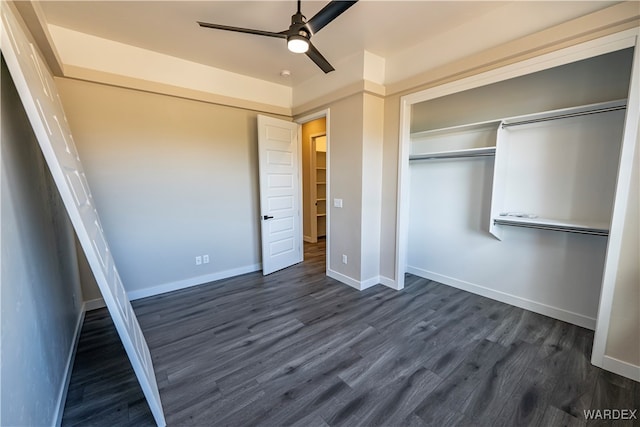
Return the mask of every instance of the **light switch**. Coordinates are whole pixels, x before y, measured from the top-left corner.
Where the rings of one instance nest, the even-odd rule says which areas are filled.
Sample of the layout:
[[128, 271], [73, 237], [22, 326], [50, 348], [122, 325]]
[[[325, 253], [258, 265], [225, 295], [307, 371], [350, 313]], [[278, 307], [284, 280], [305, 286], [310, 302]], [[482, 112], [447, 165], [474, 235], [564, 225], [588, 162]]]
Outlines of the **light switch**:
[[334, 201], [334, 207], [338, 208], [342, 208], [343, 206], [343, 201], [344, 200], [335, 198]]

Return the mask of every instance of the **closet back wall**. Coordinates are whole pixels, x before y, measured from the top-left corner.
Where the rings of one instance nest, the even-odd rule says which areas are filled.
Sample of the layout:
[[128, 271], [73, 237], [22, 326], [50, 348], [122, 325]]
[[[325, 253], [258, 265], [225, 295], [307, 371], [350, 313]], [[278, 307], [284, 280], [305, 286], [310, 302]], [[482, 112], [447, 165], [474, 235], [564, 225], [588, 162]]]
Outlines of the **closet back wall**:
[[627, 97], [633, 57], [633, 47], [580, 61], [454, 94], [414, 105], [412, 110], [411, 133], [433, 129], [497, 119], [600, 102], [604, 100], [622, 99]]
[[[607, 242], [607, 238], [551, 231], [504, 227], [501, 242], [489, 234], [494, 159], [490, 157], [451, 160], [419, 161], [411, 163], [410, 215], [407, 268], [409, 272], [591, 328], [595, 326]], [[576, 63], [418, 104], [413, 111], [412, 130], [426, 130], [602, 101], [627, 98], [633, 51], [627, 49]], [[620, 141], [611, 141], [611, 150], [619, 150]], [[420, 146], [420, 138], [414, 138], [411, 143]], [[539, 170], [540, 176], [544, 176], [545, 170]]]
[[[260, 267], [260, 243], [258, 214], [257, 129], [256, 112], [144, 92], [67, 79], [56, 79], [62, 99], [96, 202], [113, 254], [129, 296], [133, 299], [255, 270]], [[195, 256], [209, 254], [210, 264], [195, 265]]]

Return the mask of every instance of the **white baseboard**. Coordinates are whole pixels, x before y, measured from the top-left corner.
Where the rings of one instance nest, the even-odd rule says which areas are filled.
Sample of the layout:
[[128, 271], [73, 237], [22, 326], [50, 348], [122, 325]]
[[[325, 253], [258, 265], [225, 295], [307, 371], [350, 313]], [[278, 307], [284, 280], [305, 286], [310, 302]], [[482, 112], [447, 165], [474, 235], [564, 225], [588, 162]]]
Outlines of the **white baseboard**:
[[327, 269], [326, 275], [330, 277], [341, 282], [358, 290], [363, 290], [379, 284], [384, 284], [383, 279], [386, 283], [395, 282], [390, 279], [379, 276], [372, 277], [363, 281], [357, 280], [343, 274], [330, 269]]
[[603, 359], [603, 363], [602, 368], [606, 370], [636, 381], [640, 383], [640, 366], [634, 365], [609, 356], [605, 355]]
[[303, 236], [303, 241], [306, 242], [310, 243], [314, 243], [312, 238], [309, 236]]
[[398, 290], [397, 284], [395, 280], [384, 276], [379, 276], [379, 283], [392, 289], [397, 290]]
[[595, 330], [596, 319], [587, 316], [520, 297], [454, 278], [418, 268], [408, 266], [406, 272], [411, 274], [441, 283], [463, 290], [528, 310], [592, 330]]
[[360, 282], [360, 290], [363, 290], [379, 284], [380, 284], [380, 279], [379, 275], [374, 277], [370, 278]]
[[98, 298], [90, 300], [84, 302], [84, 310], [85, 312], [94, 310], [106, 307], [106, 305], [103, 299], [101, 298]]
[[75, 328], [74, 333], [66, 363], [63, 382], [59, 391], [57, 401], [57, 408], [54, 417], [54, 425], [59, 427], [61, 424], [68, 391], [78, 344], [85, 316], [86, 310], [85, 304], [83, 304], [79, 314]]
[[178, 290], [236, 276], [261, 270], [263, 264], [260, 263], [232, 269], [190, 278], [133, 291], [127, 292], [129, 300], [135, 300]]
[[343, 274], [327, 268], [326, 275], [338, 281], [354, 288], [360, 291], [360, 281], [352, 278]]

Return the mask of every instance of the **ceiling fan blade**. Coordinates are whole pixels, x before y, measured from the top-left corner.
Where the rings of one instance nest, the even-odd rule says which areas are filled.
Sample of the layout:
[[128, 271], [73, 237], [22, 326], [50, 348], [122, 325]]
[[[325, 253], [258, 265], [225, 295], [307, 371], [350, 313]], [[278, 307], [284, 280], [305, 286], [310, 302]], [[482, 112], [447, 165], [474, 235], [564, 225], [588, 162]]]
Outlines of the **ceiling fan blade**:
[[287, 36], [285, 32], [279, 33], [271, 32], [259, 30], [243, 28], [203, 22], [198, 21], [197, 23], [202, 27], [207, 28], [238, 32], [243, 33], [272, 37], [281, 38], [286, 38]]
[[349, 8], [354, 5], [358, 0], [352, 1], [333, 0], [329, 3], [306, 23], [312, 34], [316, 33], [335, 19]]
[[322, 55], [310, 42], [309, 44], [309, 48], [306, 54], [325, 74], [335, 70], [334, 68]]

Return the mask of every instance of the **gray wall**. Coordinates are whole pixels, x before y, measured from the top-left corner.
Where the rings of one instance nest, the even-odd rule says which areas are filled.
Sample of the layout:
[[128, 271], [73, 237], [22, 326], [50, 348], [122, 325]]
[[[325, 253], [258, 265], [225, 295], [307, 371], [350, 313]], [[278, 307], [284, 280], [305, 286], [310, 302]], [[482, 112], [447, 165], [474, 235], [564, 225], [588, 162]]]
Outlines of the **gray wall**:
[[[56, 79], [67, 115], [108, 240], [125, 287], [133, 299], [189, 285], [205, 283], [218, 278], [255, 270], [261, 261], [258, 187], [257, 132], [256, 112], [162, 95], [67, 79]], [[209, 254], [210, 264], [195, 265], [195, 256]]]
[[509, 117], [618, 99], [627, 98], [634, 49], [629, 48], [538, 72], [416, 104], [412, 109], [411, 131], [415, 132], [477, 122], [487, 121], [505, 117]]
[[[362, 175], [363, 105], [363, 94], [358, 94], [340, 100], [330, 105], [329, 134], [330, 184], [329, 188], [330, 196], [327, 207], [330, 211], [330, 247], [327, 261], [329, 269], [356, 281], [361, 281], [362, 231], [361, 225], [362, 211]], [[336, 198], [343, 200], [343, 208], [335, 208], [332, 201]], [[348, 264], [342, 264], [342, 254], [348, 256]]]
[[58, 400], [65, 381], [65, 370], [73, 343], [75, 329], [81, 315], [82, 296], [80, 288], [73, 230], [36, 141], [3, 59], [1, 75], [1, 118], [2, 122], [1, 147], [1, 224], [2, 231], [1, 250], [1, 386], [2, 390], [0, 420], [2, 426], [50, 425], [54, 423], [58, 408]]

